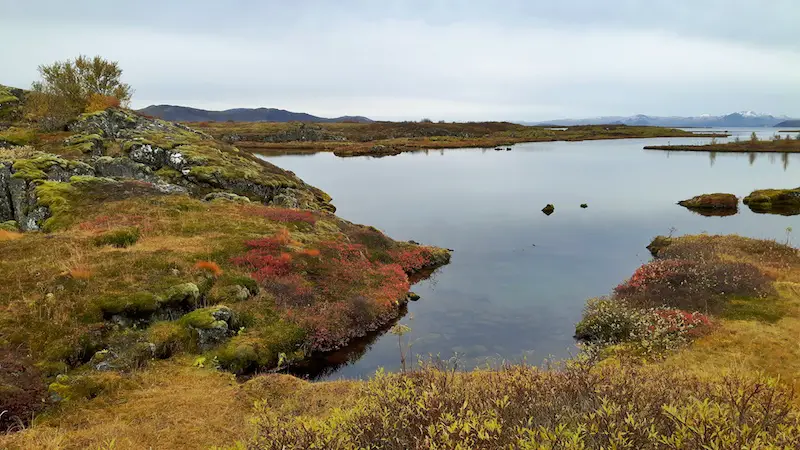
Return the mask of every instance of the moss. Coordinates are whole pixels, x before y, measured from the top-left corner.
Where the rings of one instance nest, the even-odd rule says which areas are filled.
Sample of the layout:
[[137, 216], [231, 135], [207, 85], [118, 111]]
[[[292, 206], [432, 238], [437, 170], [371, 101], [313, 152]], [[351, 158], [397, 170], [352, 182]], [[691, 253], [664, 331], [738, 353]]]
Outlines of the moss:
[[223, 321], [219, 321], [214, 317], [214, 313], [227, 308], [223, 306], [216, 306], [214, 307], [198, 309], [185, 315], [179, 319], [179, 323], [185, 326], [201, 329], [206, 329], [213, 328], [219, 322], [225, 322]]
[[134, 227], [129, 227], [110, 231], [98, 237], [94, 240], [96, 246], [102, 246], [109, 245], [116, 248], [126, 248], [135, 244], [140, 239], [140, 232], [138, 228]]
[[782, 213], [791, 214], [800, 213], [800, 188], [794, 189], [776, 189], [756, 190], [743, 199], [743, 203], [755, 212]]
[[0, 85], [0, 104], [15, 103], [19, 102], [19, 98], [12, 93], [11, 89], [5, 86]]
[[171, 305], [186, 303], [194, 304], [200, 299], [200, 288], [194, 283], [185, 283], [173, 286], [166, 291], [164, 295], [164, 303]]
[[19, 231], [19, 227], [16, 221], [10, 220], [11, 221], [7, 221], [0, 223], [0, 230], [4, 231], [15, 232]]
[[164, 300], [153, 294], [148, 292], [140, 292], [132, 294], [107, 294], [97, 299], [96, 304], [106, 316], [121, 314], [133, 317], [139, 317], [149, 315], [157, 311]]
[[50, 217], [45, 220], [42, 226], [43, 230], [49, 232], [66, 228], [72, 223], [71, 211], [69, 197], [75, 193], [75, 188], [68, 183], [54, 182], [45, 182], [38, 185], [36, 188], [37, 201], [38, 205], [47, 207], [50, 212]]
[[114, 391], [130, 383], [119, 374], [111, 372], [100, 372], [96, 373], [72, 376], [63, 375], [59, 375], [54, 383], [49, 384], [49, 391], [63, 401], [89, 400], [94, 398], [103, 393]]
[[191, 340], [190, 334], [184, 325], [176, 321], [165, 321], [155, 323], [147, 329], [146, 334], [148, 341], [155, 345], [155, 356], [159, 358], [167, 358], [175, 354], [188, 348]]
[[298, 348], [303, 341], [305, 334], [302, 329], [290, 323], [282, 321], [277, 321], [268, 326], [255, 332], [242, 334], [234, 337], [213, 353], [222, 368], [238, 374], [255, 370], [264, 367], [274, 367], [278, 362], [281, 352], [291, 358], [298, 357], [303, 353]]
[[36, 137], [35, 131], [30, 129], [24, 128], [13, 127], [0, 132], [0, 141], [9, 143], [13, 145], [22, 146], [30, 144], [34, 142]]

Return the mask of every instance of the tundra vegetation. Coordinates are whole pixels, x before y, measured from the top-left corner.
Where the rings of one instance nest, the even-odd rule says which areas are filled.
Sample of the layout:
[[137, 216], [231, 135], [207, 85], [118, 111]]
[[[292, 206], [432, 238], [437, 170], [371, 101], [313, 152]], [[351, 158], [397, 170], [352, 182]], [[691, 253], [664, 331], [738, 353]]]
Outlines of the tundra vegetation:
[[800, 381], [800, 255], [788, 245], [733, 236], [660, 237], [649, 246], [654, 257], [605, 298], [590, 300], [576, 332], [585, 350], [573, 359], [544, 369], [517, 364], [461, 372], [446, 362], [409, 363], [402, 373], [378, 372], [371, 380], [312, 383], [276, 372], [315, 351], [328, 350], [393, 321], [408, 298], [409, 278], [450, 260], [446, 250], [393, 240], [374, 228], [352, 224], [335, 216], [329, 197], [291, 174], [189, 127], [141, 117], [108, 101], [74, 116], [54, 132], [25, 112], [29, 91], [5, 88], [0, 93], [0, 255], [0, 433], [0, 448], [237, 448], [274, 449], [545, 448], [558, 449], [799, 448], [800, 410], [794, 392]]
[[437, 123], [422, 121], [416, 122], [328, 123], [267, 123], [199, 122], [186, 124], [192, 127], [205, 132], [225, 142], [237, 145], [241, 149], [258, 153], [281, 152], [315, 152], [328, 151], [340, 156], [384, 156], [419, 150], [472, 147], [477, 148], [492, 148], [525, 142], [570, 141], [659, 137], [697, 137], [697, 134], [677, 129], [618, 125], [576, 126], [564, 129], [538, 126], [528, 126], [504, 122]]
[[683, 151], [711, 152], [728, 153], [795, 153], [800, 152], [800, 134], [794, 134], [790, 133], [782, 134], [776, 134], [770, 139], [760, 139], [753, 133], [750, 138], [746, 140], [736, 139], [730, 142], [720, 143], [715, 140], [708, 144], [698, 145], [657, 145], [645, 146], [644, 148], [650, 150]]

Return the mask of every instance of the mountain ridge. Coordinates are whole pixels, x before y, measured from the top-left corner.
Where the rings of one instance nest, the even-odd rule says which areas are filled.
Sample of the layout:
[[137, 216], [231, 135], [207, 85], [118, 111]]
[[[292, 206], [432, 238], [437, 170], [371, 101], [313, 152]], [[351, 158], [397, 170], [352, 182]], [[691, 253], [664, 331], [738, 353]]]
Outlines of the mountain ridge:
[[136, 112], [169, 121], [180, 122], [198, 122], [213, 121], [222, 122], [226, 121], [241, 122], [289, 122], [293, 121], [308, 122], [348, 122], [371, 123], [371, 119], [361, 116], [344, 116], [333, 118], [326, 118], [312, 115], [307, 113], [297, 112], [274, 108], [236, 108], [219, 111], [202, 109], [183, 106], [161, 104], [163, 105], [151, 105]]
[[526, 124], [541, 125], [562, 125], [567, 126], [609, 124], [618, 124], [644, 126], [687, 127], [768, 127], [781, 126], [785, 123], [794, 120], [787, 116], [775, 116], [768, 114], [762, 114], [751, 111], [741, 111], [723, 115], [711, 115], [705, 114], [698, 116], [653, 116], [642, 114], [627, 116], [606, 116], [578, 119], [566, 119], [550, 120], [542, 122], [526, 122]]

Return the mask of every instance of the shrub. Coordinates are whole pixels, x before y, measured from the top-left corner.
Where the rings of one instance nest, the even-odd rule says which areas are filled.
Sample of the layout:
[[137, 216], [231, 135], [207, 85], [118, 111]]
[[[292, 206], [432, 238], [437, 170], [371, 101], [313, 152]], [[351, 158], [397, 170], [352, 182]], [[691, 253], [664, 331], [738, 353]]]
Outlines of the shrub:
[[592, 370], [580, 363], [558, 371], [546, 371], [524, 366], [508, 366], [498, 370], [463, 373], [429, 367], [407, 374], [385, 374], [381, 372], [357, 391], [353, 403], [321, 417], [287, 415], [272, 409], [267, 402], [257, 403], [257, 434], [249, 448], [284, 450], [314, 448], [358, 449], [364, 448], [399, 449], [435, 448], [494, 449], [594, 449], [611, 448], [650, 449], [703, 448], [796, 448], [800, 440], [800, 421], [791, 390], [771, 379], [733, 375], [712, 382], [668, 369], [643, 369], [625, 366]]
[[199, 261], [193, 266], [197, 270], [206, 272], [216, 277], [223, 275], [223, 271], [217, 263], [210, 261]]
[[41, 128], [51, 131], [61, 129], [78, 115], [86, 110], [99, 111], [112, 106], [127, 105], [130, 100], [132, 93], [130, 86], [120, 81], [122, 72], [117, 62], [108, 61], [98, 56], [90, 58], [81, 55], [73, 60], [59, 61], [49, 65], [43, 65], [38, 68], [42, 80], [34, 83], [27, 104], [27, 113], [34, 120], [38, 122]]
[[632, 305], [647, 308], [665, 306], [689, 310], [717, 313], [722, 310], [726, 302], [733, 296], [746, 297], [766, 297], [774, 292], [769, 278], [750, 263], [722, 261], [717, 259], [693, 260], [680, 260], [666, 259], [651, 262], [640, 267], [630, 279], [615, 288], [614, 293]]
[[84, 112], [91, 113], [108, 110], [110, 108], [119, 108], [121, 105], [121, 101], [117, 97], [93, 93], [90, 97]]
[[634, 339], [641, 334], [645, 326], [645, 313], [637, 309], [629, 307], [622, 302], [606, 298], [588, 300], [582, 319], [576, 326], [576, 338], [583, 340], [605, 345], [618, 343]]
[[126, 248], [135, 244], [140, 239], [140, 233], [138, 228], [134, 227], [123, 228], [107, 232], [95, 238], [95, 245], [100, 246], [109, 245], [116, 248]]

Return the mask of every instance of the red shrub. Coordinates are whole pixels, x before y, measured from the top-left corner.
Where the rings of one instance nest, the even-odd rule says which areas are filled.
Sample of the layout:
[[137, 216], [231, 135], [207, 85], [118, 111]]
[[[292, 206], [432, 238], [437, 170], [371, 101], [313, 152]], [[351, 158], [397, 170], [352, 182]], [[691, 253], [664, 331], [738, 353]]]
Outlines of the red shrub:
[[393, 260], [399, 264], [406, 273], [411, 273], [420, 270], [429, 264], [431, 257], [430, 250], [424, 247], [417, 246], [407, 248], [391, 250], [389, 253]]

